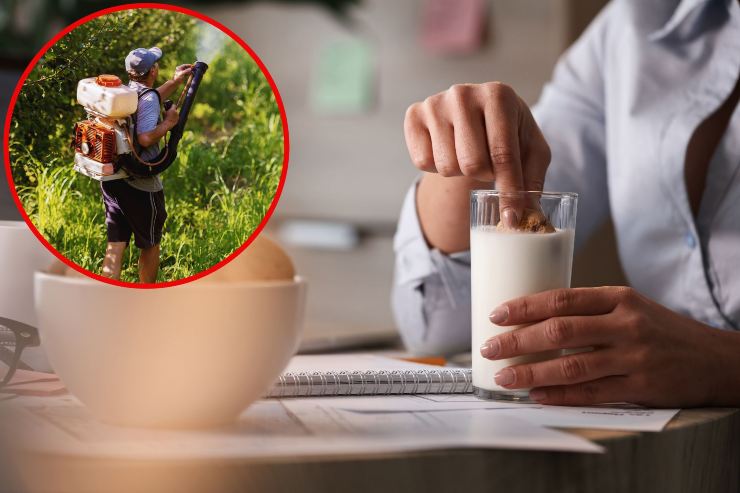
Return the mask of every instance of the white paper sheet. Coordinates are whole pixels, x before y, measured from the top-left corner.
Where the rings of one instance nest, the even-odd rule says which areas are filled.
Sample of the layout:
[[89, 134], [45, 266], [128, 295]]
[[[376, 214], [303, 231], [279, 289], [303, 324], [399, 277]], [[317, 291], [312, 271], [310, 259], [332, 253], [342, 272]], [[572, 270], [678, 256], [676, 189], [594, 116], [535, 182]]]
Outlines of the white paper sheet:
[[288, 408], [298, 401], [321, 401], [323, 406], [362, 413], [415, 412], [432, 412], [474, 410], [486, 410], [526, 420], [536, 425], [567, 428], [582, 428], [654, 432], [661, 431], [670, 420], [678, 413], [679, 409], [647, 409], [627, 405], [620, 407], [612, 405], [608, 406], [581, 407], [547, 406], [536, 404], [510, 403], [498, 401], [486, 401], [469, 394], [429, 394], [423, 395], [373, 396], [354, 396], [284, 399]]
[[651, 432], [660, 432], [680, 410], [676, 409], [648, 409], [627, 405], [621, 407], [611, 406], [576, 407], [556, 406], [544, 406], [540, 409], [528, 409], [516, 413], [512, 411], [506, 413], [536, 424], [562, 428], [585, 428], [611, 430]]
[[[679, 409], [647, 409], [631, 406], [564, 407], [560, 406], [544, 406], [537, 404], [523, 404], [481, 400], [471, 394], [429, 394], [421, 395], [320, 397], [322, 406], [361, 412], [426, 412], [476, 410], [495, 410], [499, 413], [527, 420], [540, 426], [657, 432], [662, 430], [671, 419], [678, 413]], [[440, 369], [439, 366], [427, 365], [390, 358], [371, 353], [351, 353], [326, 355], [303, 355], [294, 357], [285, 372], [312, 372], [370, 370]], [[290, 407], [295, 399], [285, 400]]]
[[122, 458], [197, 459], [228, 458], [257, 459], [310, 456], [346, 456], [406, 451], [454, 448], [495, 448], [602, 453], [602, 447], [576, 435], [538, 426], [511, 416], [493, 414], [486, 410], [409, 413], [360, 413], [345, 411], [314, 400], [294, 400], [289, 407], [279, 400], [261, 400], [249, 408], [233, 426], [218, 429], [181, 431], [126, 428], [96, 422], [73, 396], [56, 397], [21, 397], [13, 400], [13, 412], [0, 420], [0, 424], [10, 425], [16, 443], [22, 443], [25, 448], [69, 455]]

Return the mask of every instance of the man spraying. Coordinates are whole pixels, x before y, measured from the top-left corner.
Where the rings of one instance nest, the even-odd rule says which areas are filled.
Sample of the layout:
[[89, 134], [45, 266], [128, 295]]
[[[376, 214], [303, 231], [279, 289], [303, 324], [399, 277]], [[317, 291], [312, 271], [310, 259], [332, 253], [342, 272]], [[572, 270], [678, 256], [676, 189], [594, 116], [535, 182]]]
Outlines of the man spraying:
[[[120, 280], [123, 255], [133, 233], [135, 245], [140, 249], [138, 265], [139, 278], [142, 283], [155, 283], [159, 267], [160, 246], [164, 223], [167, 216], [162, 182], [158, 176], [146, 177], [136, 177], [100, 182], [106, 212], [107, 246], [103, 264], [103, 276]], [[150, 160], [160, 153], [159, 142], [178, 122], [178, 112], [173, 106], [165, 112], [164, 120], [160, 120], [160, 103], [165, 100], [186, 80], [193, 67], [188, 64], [178, 66], [172, 79], [153, 89], [159, 73], [159, 62], [163, 54], [159, 47], [138, 48], [130, 52], [125, 60], [125, 67], [130, 79], [128, 86], [137, 91], [139, 99], [135, 120], [135, 133], [132, 137], [142, 159]]]

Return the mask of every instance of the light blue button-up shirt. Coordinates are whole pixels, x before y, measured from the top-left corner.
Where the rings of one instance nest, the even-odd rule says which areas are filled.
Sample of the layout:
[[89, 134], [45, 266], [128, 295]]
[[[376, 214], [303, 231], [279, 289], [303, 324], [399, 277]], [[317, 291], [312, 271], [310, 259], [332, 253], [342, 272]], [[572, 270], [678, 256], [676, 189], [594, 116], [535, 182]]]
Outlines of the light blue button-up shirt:
[[[736, 108], [710, 163], [701, 204], [696, 219], [691, 212], [684, 179], [684, 166], [687, 144], [695, 129], [729, 97], [740, 75], [740, 6], [737, 0], [614, 0], [603, 10], [577, 42], [562, 56], [533, 113], [551, 148], [552, 158], [544, 189], [579, 193], [576, 245], [577, 249], [610, 214], [616, 229], [620, 260], [631, 285], [648, 297], [676, 311], [718, 328], [740, 329], [740, 107]], [[392, 301], [397, 323], [407, 347], [416, 352], [442, 354], [470, 349], [470, 257], [468, 251], [448, 256], [426, 245], [415, 210], [415, 184], [406, 196], [395, 238], [396, 264]]]

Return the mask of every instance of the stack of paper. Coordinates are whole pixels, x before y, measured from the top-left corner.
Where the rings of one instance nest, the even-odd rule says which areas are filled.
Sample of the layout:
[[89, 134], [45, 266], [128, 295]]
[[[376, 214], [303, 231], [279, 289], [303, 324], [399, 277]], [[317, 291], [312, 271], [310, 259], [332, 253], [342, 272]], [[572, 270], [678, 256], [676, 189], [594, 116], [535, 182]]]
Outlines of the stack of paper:
[[[183, 431], [136, 429], [108, 425], [95, 421], [80, 402], [71, 395], [57, 395], [59, 383], [39, 375], [20, 373], [14, 394], [5, 409], [11, 413], [0, 420], [0, 432], [12, 434], [15, 442], [31, 449], [63, 454], [121, 457], [197, 458], [230, 457], [250, 458], [343, 455], [454, 448], [495, 448], [587, 452], [601, 452], [604, 448], [577, 435], [551, 428], [587, 428], [638, 431], [660, 431], [679, 410], [650, 410], [633, 406], [565, 407], [483, 401], [469, 394], [438, 394], [383, 396], [352, 396], [276, 399], [266, 399], [253, 404], [234, 425], [220, 429]], [[346, 370], [374, 370], [428, 368], [428, 366], [365, 355], [296, 357], [289, 367], [290, 371], [332, 371], [343, 365]], [[28, 392], [34, 385], [48, 385], [48, 394]]]
[[319, 402], [295, 399], [290, 404], [279, 400], [259, 401], [250, 407], [233, 426], [208, 430], [153, 430], [120, 427], [97, 422], [73, 396], [43, 398], [23, 397], [16, 399], [13, 412], [0, 420], [0, 427], [7, 424], [10, 429], [0, 431], [7, 438], [27, 449], [55, 454], [109, 458], [159, 458], [166, 459], [201, 458], [255, 458], [366, 455], [408, 451], [459, 448], [497, 448], [601, 453], [602, 447], [576, 435], [541, 427], [511, 416], [494, 416], [487, 410], [440, 412], [362, 413], [347, 411]]

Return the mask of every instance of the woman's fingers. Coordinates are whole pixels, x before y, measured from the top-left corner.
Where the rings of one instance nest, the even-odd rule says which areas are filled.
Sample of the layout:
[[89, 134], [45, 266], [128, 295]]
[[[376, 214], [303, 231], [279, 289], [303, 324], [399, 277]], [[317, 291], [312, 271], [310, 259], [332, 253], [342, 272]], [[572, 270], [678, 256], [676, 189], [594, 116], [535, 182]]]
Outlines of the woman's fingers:
[[458, 165], [463, 175], [483, 181], [492, 182], [494, 178], [494, 171], [488, 155], [488, 147], [483, 114], [478, 107], [470, 103], [474, 89], [472, 86], [460, 85], [451, 87], [447, 94], [451, 106], [466, 110], [453, 112], [454, 139]]
[[496, 359], [509, 358], [529, 354], [567, 348], [577, 348], [610, 345], [618, 341], [621, 335], [619, 328], [614, 326], [613, 319], [606, 315], [598, 316], [581, 316], [555, 317], [518, 329], [498, 335], [487, 340], [481, 348], [481, 354], [488, 359]]
[[597, 315], [611, 312], [625, 297], [623, 291], [629, 289], [620, 287], [600, 287], [596, 288], [570, 288], [556, 289], [514, 299], [506, 302], [494, 309], [490, 316], [490, 320], [497, 325], [518, 325], [532, 323], [554, 317], [559, 317], [573, 315]]
[[[495, 179], [497, 189], [504, 192], [518, 192], [526, 186], [541, 189], [549, 159], [549, 149], [528, 109], [510, 86], [497, 82], [476, 85], [466, 84], [452, 86], [449, 90], [429, 97], [423, 102], [412, 105], [407, 111], [404, 124], [404, 129], [408, 150], [414, 165], [421, 170], [447, 176], [466, 176], [489, 182]], [[516, 195], [503, 195], [501, 202], [501, 218], [512, 227], [517, 226], [524, 206], [522, 198]], [[522, 169], [522, 156], [526, 157], [527, 170]]]
[[[496, 180], [496, 189], [503, 192], [514, 192], [521, 191], [524, 185], [521, 158], [521, 153], [519, 137], [520, 125], [518, 97], [510, 87], [499, 83], [492, 83], [484, 85], [485, 90], [483, 108], [488, 149], [488, 155]], [[507, 227], [514, 229], [518, 227], [524, 206], [524, 202], [521, 196], [516, 194], [508, 195], [502, 193], [499, 205], [501, 219]]]
[[510, 389], [569, 385], [583, 383], [611, 376], [625, 375], [629, 368], [629, 361], [614, 349], [602, 349], [567, 355], [541, 362], [511, 366], [503, 369], [496, 374], [494, 383]]
[[404, 124], [404, 131], [410, 156], [415, 166], [422, 171], [437, 173], [445, 177], [466, 176], [484, 182], [495, 181], [495, 188], [501, 192], [499, 207], [501, 221], [509, 228], [517, 229], [527, 203], [520, 192], [524, 189], [542, 190], [545, 175], [550, 159], [550, 150], [528, 108], [511, 87], [499, 82], [481, 84], [460, 84], [413, 105], [407, 111]]
[[429, 172], [436, 172], [432, 148], [432, 144], [430, 135], [423, 118], [421, 104], [416, 103], [407, 110], [404, 122], [404, 133], [408, 151], [414, 166], [422, 171]]
[[448, 177], [458, 176], [462, 175], [457, 158], [455, 143], [455, 133], [453, 125], [448, 116], [435, 111], [433, 102], [427, 102], [425, 105], [424, 117], [431, 139], [432, 151], [436, 172], [443, 176]]

